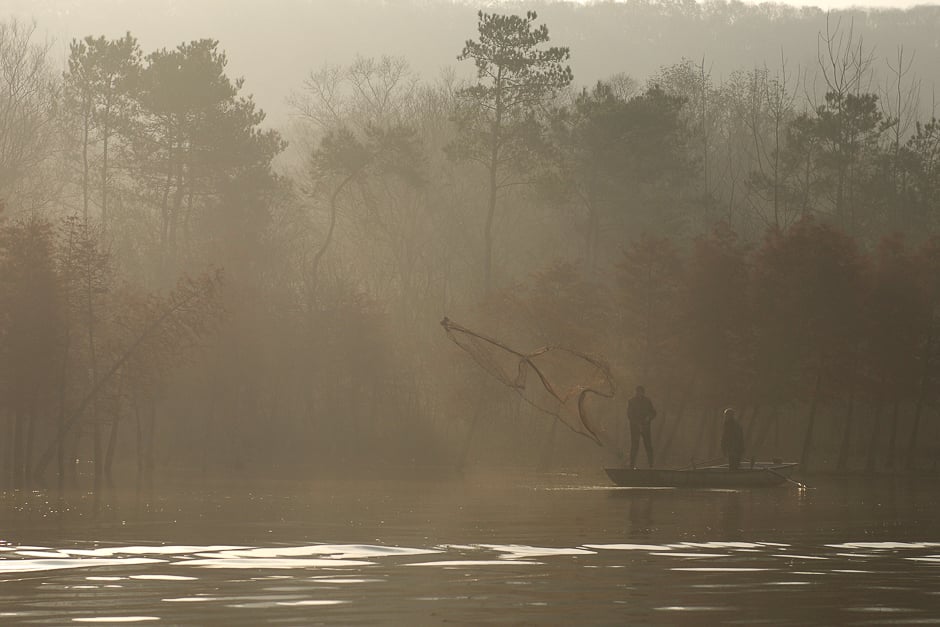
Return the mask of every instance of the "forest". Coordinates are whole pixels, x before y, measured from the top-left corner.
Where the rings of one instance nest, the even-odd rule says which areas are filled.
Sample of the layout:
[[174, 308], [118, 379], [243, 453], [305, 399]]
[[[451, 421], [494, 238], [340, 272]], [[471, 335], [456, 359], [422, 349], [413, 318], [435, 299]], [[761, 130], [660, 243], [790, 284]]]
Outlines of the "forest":
[[[932, 91], [900, 29], [888, 55], [869, 46], [850, 15], [814, 13], [805, 25], [815, 40], [814, 64], [749, 62], [719, 75], [706, 59], [679, 58], [641, 77], [627, 66], [601, 80], [580, 81], [574, 51], [542, 13], [511, 6], [512, 11], [480, 11], [442, 64], [459, 68], [428, 77], [399, 55], [356, 56], [340, 64], [312, 62], [307, 77], [289, 91], [292, 126], [275, 129], [229, 66], [223, 42], [206, 38], [146, 51], [134, 35], [76, 37], [61, 60], [37, 23], [10, 17], [0, 27], [0, 489], [90, 487], [122, 481], [151, 486], [155, 476], [304, 476], [484, 465], [547, 469], [609, 465], [623, 439], [627, 397], [642, 383], [659, 409], [653, 435], [661, 464], [680, 465], [717, 456], [721, 411], [732, 405], [743, 416], [749, 458], [790, 458], [818, 472], [926, 472], [940, 462], [940, 128]], [[610, 367], [617, 394], [588, 408], [613, 445], [600, 447], [526, 404], [449, 342], [438, 323], [445, 316], [525, 351], [556, 345], [594, 356]]]

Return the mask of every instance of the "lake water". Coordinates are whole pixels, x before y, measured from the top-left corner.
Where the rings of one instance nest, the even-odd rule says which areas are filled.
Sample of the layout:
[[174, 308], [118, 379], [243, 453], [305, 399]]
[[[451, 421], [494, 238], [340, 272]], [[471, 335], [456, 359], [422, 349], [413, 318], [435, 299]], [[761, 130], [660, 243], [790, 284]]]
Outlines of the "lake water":
[[90, 495], [74, 495], [61, 501], [41, 493], [2, 496], [0, 518], [0, 624], [170, 624], [174, 625], [341, 624], [757, 624], [940, 624], [940, 483], [935, 479], [809, 480], [815, 488], [804, 492], [791, 488], [730, 491], [613, 488], [602, 474], [513, 475], [491, 474], [446, 479], [318, 481], [205, 486], [168, 490], [146, 502], [130, 494], [109, 494], [96, 503]]

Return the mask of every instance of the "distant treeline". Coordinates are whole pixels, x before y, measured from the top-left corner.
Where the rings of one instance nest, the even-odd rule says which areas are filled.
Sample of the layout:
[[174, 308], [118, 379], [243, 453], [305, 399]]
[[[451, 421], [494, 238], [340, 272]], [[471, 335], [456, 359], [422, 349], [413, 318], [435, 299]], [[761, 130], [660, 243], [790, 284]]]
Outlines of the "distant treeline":
[[[676, 460], [709, 453], [714, 416], [727, 404], [745, 411], [751, 451], [844, 468], [914, 467], [932, 467], [939, 435], [937, 349], [934, 337], [940, 203], [940, 124], [921, 110], [922, 95], [905, 49], [881, 73], [849, 25], [820, 19], [819, 67], [743, 69], [718, 81], [705, 63], [683, 60], [642, 81], [621, 73], [589, 86], [575, 86], [570, 53], [535, 13], [502, 15], [479, 13], [476, 37], [453, 47], [477, 79], [421, 79], [401, 57], [366, 58], [313, 70], [290, 100], [300, 125], [293, 140], [308, 158], [296, 172], [273, 166], [286, 144], [227, 70], [227, 58], [214, 39], [144, 53], [133, 36], [75, 40], [62, 75], [30, 26], [9, 20], [0, 29], [0, 191], [5, 207], [0, 254], [0, 416], [5, 422], [1, 480], [6, 488], [50, 484], [53, 460], [62, 486], [92, 466], [97, 485], [125, 463], [145, 481], [156, 466], [259, 474], [472, 461], [599, 464], [601, 453], [564, 438], [550, 443], [560, 454], [545, 457], [551, 424], [516, 407], [507, 391], [487, 383], [445, 339], [437, 323], [444, 314], [519, 345], [558, 344], [598, 354], [613, 364], [622, 392], [642, 381], [664, 410], [658, 437]], [[612, 425], [623, 416], [622, 395], [603, 414]]]

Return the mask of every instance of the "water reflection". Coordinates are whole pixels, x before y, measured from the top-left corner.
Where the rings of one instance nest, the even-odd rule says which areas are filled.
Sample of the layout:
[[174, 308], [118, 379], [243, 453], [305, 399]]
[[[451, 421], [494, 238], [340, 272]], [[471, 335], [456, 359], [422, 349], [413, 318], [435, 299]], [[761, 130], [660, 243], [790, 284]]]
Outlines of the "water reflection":
[[745, 497], [739, 492], [729, 492], [723, 496], [720, 514], [719, 525], [723, 533], [724, 537], [730, 540], [737, 540], [742, 538], [744, 532], [742, 526], [742, 508], [741, 499]]
[[836, 485], [801, 496], [794, 491], [605, 490], [596, 480], [586, 480], [582, 490], [567, 476], [563, 487], [528, 481], [486, 484], [341, 483], [228, 493], [198, 493], [166, 496], [137, 511], [131, 498], [89, 517], [84, 497], [64, 505], [32, 494], [19, 510], [0, 512], [7, 542], [0, 543], [0, 622], [95, 623], [160, 620], [168, 624], [347, 623], [397, 624], [482, 623], [509, 617], [525, 622], [633, 624], [650, 622], [816, 624], [862, 623], [887, 617], [900, 622], [931, 617], [940, 583], [940, 545], [934, 521], [940, 517], [932, 486], [897, 495], [892, 509], [871, 506], [886, 500], [865, 488]]

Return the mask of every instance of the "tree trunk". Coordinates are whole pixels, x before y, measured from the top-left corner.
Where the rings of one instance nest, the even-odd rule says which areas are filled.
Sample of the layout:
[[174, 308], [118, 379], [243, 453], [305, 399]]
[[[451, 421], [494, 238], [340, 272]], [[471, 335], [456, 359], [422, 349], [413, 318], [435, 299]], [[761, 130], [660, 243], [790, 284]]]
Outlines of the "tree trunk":
[[661, 457], [657, 456], [662, 460], [667, 459], [668, 452], [671, 450], [677, 434], [681, 432], [682, 421], [687, 407], [694, 390], [695, 380], [691, 379], [685, 389], [680, 401], [676, 414], [673, 427], [668, 438], [662, 448]]
[[492, 287], [493, 225], [497, 203], [497, 190], [496, 149], [494, 144], [493, 162], [490, 169], [490, 186], [487, 211], [484, 229], [484, 244], [485, 248], [484, 257], [484, 291], [487, 295], [491, 293]]
[[86, 100], [83, 104], [84, 108], [83, 113], [82, 161], [82, 185], [83, 207], [83, 220], [87, 225], [89, 210], [89, 169], [88, 152], [90, 119], [91, 115], [89, 102], [86, 95]]
[[18, 409], [15, 412], [13, 436], [13, 453], [12, 486], [15, 491], [23, 488], [23, 429], [24, 423], [22, 411]]
[[757, 420], [756, 415], [746, 435], [746, 440], [751, 443], [750, 445], [755, 457], [761, 458], [764, 443], [772, 421], [773, 414], [776, 409], [776, 406], [771, 406], [771, 410], [766, 418], [762, 420]]
[[26, 428], [26, 434], [23, 469], [24, 477], [24, 486], [29, 490], [32, 486], [32, 456], [35, 438], [36, 418], [35, 408], [32, 408], [28, 416], [28, 422]]
[[[64, 444], [66, 455], [66, 473], [69, 482], [69, 486], [73, 489], [77, 489], [79, 485], [78, 471], [79, 469], [78, 462], [80, 454], [81, 433], [77, 431], [68, 436]], [[39, 468], [41, 464], [37, 464], [37, 469], [36, 474], [40, 476]]]
[[836, 467], [838, 471], [843, 472], [847, 469], [847, 465], [851, 442], [851, 437], [854, 425], [855, 389], [853, 384], [850, 393], [846, 414], [842, 440], [839, 453]]
[[892, 419], [890, 427], [890, 433], [889, 442], [885, 464], [886, 469], [893, 470], [895, 461], [895, 455], [900, 414], [900, 400], [895, 398], [892, 415]]
[[874, 423], [872, 429], [872, 434], [869, 447], [869, 451], [866, 466], [866, 472], [872, 473], [876, 470], [877, 456], [877, 448], [879, 443], [881, 426], [881, 416], [883, 408], [883, 401], [879, 399], [877, 402], [874, 414]]
[[552, 423], [546, 442], [543, 448], [542, 454], [537, 467], [538, 471], [547, 471], [551, 469], [553, 462], [553, 458], [557, 428], [559, 419], [555, 418]]
[[101, 424], [96, 418], [93, 424], [93, 439], [94, 459], [93, 464], [94, 472], [93, 485], [95, 494], [99, 493], [102, 485], [103, 469], [102, 439], [101, 434]]
[[475, 409], [471, 423], [465, 439], [459, 459], [461, 460], [459, 466], [462, 470], [466, 467], [473, 438], [477, 429], [483, 404], [482, 400], [478, 400]]
[[4, 435], [2, 445], [2, 467], [0, 467], [0, 489], [7, 490], [12, 487], [13, 451], [15, 420], [12, 413], [7, 413], [3, 422], [3, 427]]
[[761, 413], [762, 407], [759, 403], [754, 405], [754, 408], [747, 426], [747, 430], [745, 438], [745, 443], [750, 443], [750, 446], [746, 446], [746, 450], [750, 450], [750, 457], [755, 457], [757, 452], [756, 442], [758, 430], [759, 420]]
[[156, 408], [156, 402], [151, 398], [149, 410], [149, 418], [148, 431], [146, 441], [146, 448], [145, 471], [146, 472], [145, 483], [148, 493], [152, 493], [153, 487], [155, 436]]
[[102, 156], [101, 179], [101, 225], [103, 230], [107, 231], [108, 225], [110, 218], [108, 210], [108, 185], [109, 153], [109, 143], [111, 131], [110, 127], [111, 101], [111, 96], [109, 93], [107, 100], [103, 117], [103, 125], [101, 133], [102, 137]]
[[493, 238], [493, 226], [497, 204], [497, 197], [499, 182], [499, 163], [500, 155], [503, 109], [503, 98], [502, 68], [500, 68], [497, 75], [496, 90], [495, 115], [493, 124], [490, 151], [489, 174], [489, 190], [487, 212], [484, 230], [484, 242], [485, 246], [484, 261], [484, 291], [486, 295], [490, 294], [493, 286], [492, 273]]
[[712, 453], [715, 443], [713, 437], [706, 440], [709, 427], [715, 411], [715, 407], [709, 407], [703, 412], [698, 435], [693, 443], [692, 452], [692, 459], [697, 454], [700, 443], [705, 442], [706, 447], [705, 452], [706, 457], [710, 459], [713, 455]]
[[138, 496], [142, 487], [144, 466], [143, 441], [143, 432], [140, 411], [139, 402], [135, 395], [134, 405], [134, 409], [136, 432], [136, 467], [137, 471], [136, 480], [136, 485]]
[[110, 428], [108, 444], [105, 458], [104, 471], [106, 480], [110, 488], [114, 486], [112, 469], [116, 451], [120, 420], [120, 410], [115, 412]]
[[[57, 491], [61, 494], [64, 490], [65, 485], [66, 465], [65, 461], [66, 457], [65, 449], [66, 443], [64, 439], [58, 441], [56, 451], [57, 473]], [[61, 431], [64, 421], [64, 411], [60, 411], [57, 423], [57, 429]]]
[[924, 404], [925, 404], [929, 386], [929, 379], [931, 367], [932, 341], [932, 333], [930, 333], [927, 339], [924, 352], [924, 364], [920, 380], [919, 391], [915, 407], [911, 433], [907, 449], [906, 462], [906, 469], [913, 470], [916, 466], [916, 449], [920, 423]]
[[800, 462], [801, 467], [805, 472], [808, 467], [813, 442], [813, 438], [821, 381], [821, 377], [822, 373], [821, 368], [817, 373], [810, 409]]

